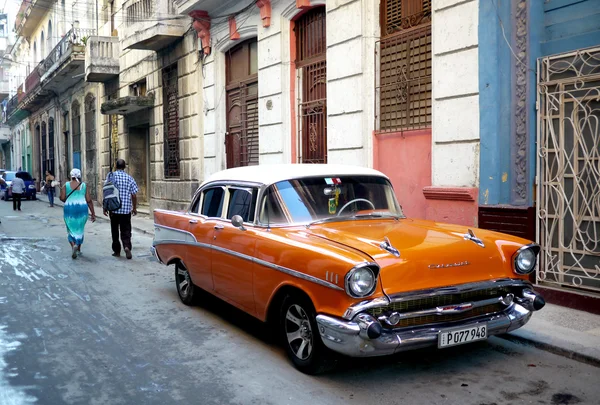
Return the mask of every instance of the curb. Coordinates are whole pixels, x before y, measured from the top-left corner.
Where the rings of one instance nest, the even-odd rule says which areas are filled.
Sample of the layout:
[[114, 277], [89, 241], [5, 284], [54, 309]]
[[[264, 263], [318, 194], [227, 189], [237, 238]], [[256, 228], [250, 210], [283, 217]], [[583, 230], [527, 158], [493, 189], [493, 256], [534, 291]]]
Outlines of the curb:
[[589, 365], [600, 368], [600, 358], [595, 357], [580, 353], [574, 350], [569, 349], [556, 345], [531, 338], [526, 336], [509, 333], [505, 334], [495, 335], [497, 337], [515, 343], [519, 343], [539, 349]]
[[[132, 223], [132, 229], [144, 234], [152, 236], [154, 236], [154, 233], [136, 226], [135, 227]], [[96, 216], [96, 220], [101, 220], [105, 222], [110, 222], [110, 219], [107, 217], [103, 217], [105, 216], [101, 214]], [[43, 199], [38, 196], [37, 196], [35, 201], [42, 202], [46, 204], [50, 203], [47, 199], [47, 197]], [[54, 205], [63, 208], [64, 204], [59, 200], [55, 196], [55, 201]], [[99, 207], [95, 205], [96, 208], [102, 208], [100, 207]]]

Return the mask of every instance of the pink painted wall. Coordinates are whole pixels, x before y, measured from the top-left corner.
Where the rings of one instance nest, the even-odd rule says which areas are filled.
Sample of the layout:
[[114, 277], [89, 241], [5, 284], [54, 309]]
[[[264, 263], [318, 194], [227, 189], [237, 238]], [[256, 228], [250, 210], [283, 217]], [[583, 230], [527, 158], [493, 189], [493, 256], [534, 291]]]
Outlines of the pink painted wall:
[[426, 208], [427, 202], [423, 194], [423, 188], [431, 184], [432, 169], [431, 160], [431, 129], [390, 133], [374, 133], [374, 168], [381, 171], [389, 177], [394, 187], [396, 195], [406, 215], [415, 218], [426, 218], [427, 212]]
[[396, 195], [407, 217], [428, 219], [433, 221], [457, 224], [469, 226], [477, 226], [478, 212], [478, 189], [465, 187], [431, 187], [432, 174], [431, 153], [431, 129], [389, 133], [373, 133], [374, 168], [381, 171], [389, 177], [394, 187]]

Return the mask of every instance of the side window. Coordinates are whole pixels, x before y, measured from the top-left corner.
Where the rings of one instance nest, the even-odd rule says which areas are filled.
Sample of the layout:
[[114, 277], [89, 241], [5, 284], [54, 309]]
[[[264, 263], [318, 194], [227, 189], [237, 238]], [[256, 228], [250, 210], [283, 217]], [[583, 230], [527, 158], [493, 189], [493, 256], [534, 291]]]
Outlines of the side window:
[[243, 218], [244, 222], [253, 222], [254, 218], [254, 196], [257, 194], [245, 189], [236, 189], [232, 188], [230, 190], [229, 207], [228, 205], [227, 219], [231, 219], [235, 215], [239, 215]]
[[192, 202], [190, 210], [190, 213], [195, 214], [199, 214], [199, 207], [201, 199], [201, 195], [202, 195], [201, 193], [197, 195], [195, 200]]
[[272, 185], [267, 191], [263, 200], [262, 209], [260, 215], [260, 220], [261, 224], [285, 224], [289, 223], [289, 222], [284, 213], [284, 211], [281, 207], [281, 197], [279, 193]]
[[224, 195], [224, 190], [220, 187], [209, 189], [203, 192], [204, 197], [203, 201], [201, 214], [208, 217], [220, 217], [222, 211]]

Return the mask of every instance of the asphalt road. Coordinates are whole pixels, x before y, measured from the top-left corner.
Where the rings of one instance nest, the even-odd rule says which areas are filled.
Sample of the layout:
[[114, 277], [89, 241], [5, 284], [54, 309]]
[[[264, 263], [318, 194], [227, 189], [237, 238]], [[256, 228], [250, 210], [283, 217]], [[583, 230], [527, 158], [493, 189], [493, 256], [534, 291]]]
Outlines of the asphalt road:
[[25, 201], [22, 212], [12, 212], [12, 204], [0, 202], [0, 379], [0, 405], [45, 404], [372, 404], [598, 404], [600, 396], [600, 369], [532, 348], [494, 338], [487, 341], [450, 349], [421, 351], [383, 359], [347, 360], [333, 373], [316, 377], [302, 375], [290, 365], [281, 349], [274, 344], [261, 324], [213, 297], [195, 309], [186, 307], [178, 299], [174, 284], [173, 269], [158, 264], [149, 256], [150, 236], [134, 233], [134, 260], [110, 257], [110, 230], [107, 222], [88, 223], [82, 257], [71, 259], [60, 207], [50, 208], [43, 202]]

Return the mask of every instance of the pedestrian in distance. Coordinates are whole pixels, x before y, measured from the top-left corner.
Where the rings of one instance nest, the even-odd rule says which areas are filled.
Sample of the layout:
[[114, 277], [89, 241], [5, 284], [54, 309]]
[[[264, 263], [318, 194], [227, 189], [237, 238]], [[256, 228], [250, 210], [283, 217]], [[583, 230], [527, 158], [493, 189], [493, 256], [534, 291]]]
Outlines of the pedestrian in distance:
[[[125, 173], [126, 163], [123, 159], [116, 160], [116, 171], [108, 174], [106, 182], [110, 181], [115, 185], [119, 192], [119, 196], [121, 205], [117, 210], [110, 212], [103, 208], [103, 214], [110, 217], [112, 242], [112, 248], [113, 252], [112, 256], [119, 257], [121, 252], [121, 243], [127, 259], [132, 259], [131, 226], [131, 216], [137, 215], [137, 199], [136, 195], [139, 190], [135, 181], [129, 174]], [[121, 241], [119, 241], [119, 232]]]
[[26, 190], [25, 182], [19, 177], [15, 177], [11, 183], [11, 192], [13, 200], [13, 210], [21, 211], [21, 199]]
[[88, 216], [88, 207], [89, 209], [92, 223], [96, 221], [95, 211], [89, 191], [86, 184], [81, 181], [81, 173], [79, 169], [73, 169], [70, 173], [70, 181], [65, 184], [60, 190], [60, 199], [64, 204], [64, 219], [68, 234], [68, 240], [72, 248], [72, 258], [76, 259], [78, 254], [81, 254], [81, 246], [84, 240], [84, 231]]
[[54, 206], [54, 198], [55, 188], [54, 186], [55, 178], [52, 172], [48, 170], [47, 170], [45, 174], [45, 185], [44, 187], [48, 197], [49, 204], [50, 208]]

